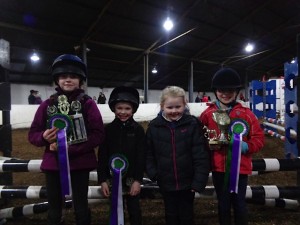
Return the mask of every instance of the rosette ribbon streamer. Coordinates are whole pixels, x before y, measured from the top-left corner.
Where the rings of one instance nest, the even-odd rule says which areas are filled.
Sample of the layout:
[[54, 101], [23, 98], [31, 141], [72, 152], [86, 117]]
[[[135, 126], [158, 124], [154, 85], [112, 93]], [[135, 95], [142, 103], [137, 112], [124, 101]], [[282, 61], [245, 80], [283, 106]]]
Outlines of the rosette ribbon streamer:
[[232, 147], [232, 156], [231, 161], [230, 174], [229, 189], [231, 193], [238, 193], [239, 174], [240, 170], [241, 151], [242, 141], [242, 135], [240, 134], [233, 133], [231, 138], [233, 139], [232, 145], [229, 146]]
[[71, 179], [68, 154], [67, 133], [71, 129], [72, 125], [72, 122], [69, 117], [68, 115], [61, 114], [57, 113], [52, 116], [49, 120], [49, 127], [55, 127], [59, 128], [57, 135], [58, 158], [59, 164], [60, 179], [61, 183], [61, 188], [62, 196], [70, 196], [72, 193], [71, 183]]
[[62, 129], [60, 129], [57, 134], [58, 151], [59, 163], [60, 175], [62, 196], [69, 196], [72, 194], [71, 181], [70, 171], [68, 153], [67, 137], [66, 132], [66, 128]]
[[126, 173], [128, 166], [128, 162], [125, 156], [121, 155], [113, 155], [111, 158], [110, 163], [110, 167], [112, 174], [112, 193], [111, 204], [110, 221], [110, 225], [124, 225], [123, 201], [122, 191], [122, 175]]
[[237, 119], [233, 120], [230, 127], [231, 135], [230, 141], [227, 158], [226, 164], [225, 179], [225, 187], [228, 187], [228, 182], [229, 184], [229, 189], [230, 193], [238, 193], [238, 186], [239, 180], [240, 166], [242, 147], [243, 136], [247, 135], [249, 130], [247, 122], [241, 119]]

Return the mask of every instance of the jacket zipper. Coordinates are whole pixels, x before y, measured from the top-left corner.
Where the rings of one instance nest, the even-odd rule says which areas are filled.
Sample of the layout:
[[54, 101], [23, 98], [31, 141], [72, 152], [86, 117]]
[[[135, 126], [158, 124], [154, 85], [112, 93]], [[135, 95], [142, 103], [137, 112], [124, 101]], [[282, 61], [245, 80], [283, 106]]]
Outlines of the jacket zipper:
[[170, 128], [171, 134], [172, 147], [173, 155], [172, 153], [173, 158], [174, 174], [176, 186], [177, 191], [179, 189], [178, 178], [177, 173], [176, 158], [176, 152], [175, 137], [175, 129]]

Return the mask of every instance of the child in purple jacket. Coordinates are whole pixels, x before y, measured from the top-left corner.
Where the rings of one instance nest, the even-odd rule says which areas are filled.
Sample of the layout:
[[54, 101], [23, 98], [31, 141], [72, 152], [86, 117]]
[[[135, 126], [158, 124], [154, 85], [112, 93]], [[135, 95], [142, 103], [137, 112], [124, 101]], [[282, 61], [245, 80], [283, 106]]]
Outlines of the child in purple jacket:
[[[52, 73], [53, 79], [57, 86], [56, 90], [57, 92], [48, 99], [41, 103], [36, 113], [27, 137], [33, 145], [40, 147], [44, 146], [45, 149], [41, 166], [41, 170], [45, 173], [47, 192], [47, 196], [49, 205], [47, 225], [56, 225], [63, 224], [62, 210], [64, 198], [63, 189], [64, 182], [71, 184], [72, 199], [73, 201], [76, 225], [89, 225], [91, 220], [87, 197], [89, 181], [89, 172], [97, 167], [97, 160], [94, 149], [104, 140], [104, 128], [102, 118], [96, 104], [90, 97], [86, 95], [81, 87], [86, 79], [86, 66], [78, 56], [68, 54], [60, 56], [54, 60], [52, 67]], [[65, 152], [68, 159], [68, 167], [70, 180], [69, 182], [62, 179], [62, 149], [67, 149]]]

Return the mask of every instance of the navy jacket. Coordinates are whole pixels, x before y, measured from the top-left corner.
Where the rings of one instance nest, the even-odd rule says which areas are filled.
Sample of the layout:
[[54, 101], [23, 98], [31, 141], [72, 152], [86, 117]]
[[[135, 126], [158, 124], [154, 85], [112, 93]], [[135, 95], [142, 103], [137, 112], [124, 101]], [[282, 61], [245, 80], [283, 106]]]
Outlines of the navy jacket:
[[160, 114], [150, 123], [146, 135], [147, 152], [146, 167], [146, 172], [150, 179], [157, 182], [160, 188], [164, 191], [170, 191], [187, 190], [192, 189], [198, 192], [203, 191], [206, 185], [208, 177], [210, 164], [206, 138], [204, 137], [199, 124], [196, 118], [190, 115], [184, 114], [180, 120], [175, 122], [167, 122]]
[[137, 123], [133, 118], [130, 119], [125, 122], [120, 121], [117, 117], [111, 123], [106, 125], [105, 128], [106, 137], [104, 143], [99, 146], [99, 151], [98, 158], [99, 156], [98, 176], [98, 180], [99, 184], [111, 178], [110, 170], [109, 165], [109, 161], [112, 155], [117, 153], [123, 155], [127, 158], [129, 165], [128, 169], [126, 173], [123, 177], [124, 181], [127, 178], [138, 181], [142, 183], [144, 173], [145, 161], [144, 142], [145, 136], [145, 132], [142, 126]]

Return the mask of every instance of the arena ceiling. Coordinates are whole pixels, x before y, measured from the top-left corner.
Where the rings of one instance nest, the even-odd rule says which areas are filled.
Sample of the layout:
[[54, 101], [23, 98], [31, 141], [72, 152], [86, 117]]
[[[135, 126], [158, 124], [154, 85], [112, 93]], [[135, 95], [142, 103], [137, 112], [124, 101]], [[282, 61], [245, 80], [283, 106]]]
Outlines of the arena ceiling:
[[[88, 86], [105, 87], [112, 87], [125, 85], [143, 89], [144, 85], [145, 55], [148, 55], [149, 71], [156, 64], [159, 72], [154, 76], [149, 72], [148, 83], [149, 89], [161, 89], [168, 85], [176, 85], [188, 88], [190, 70], [193, 69], [194, 90], [209, 91], [211, 77], [220, 66], [231, 66], [240, 72], [245, 82], [260, 79], [264, 76], [282, 76], [284, 72], [284, 63], [291, 60], [297, 53], [297, 35], [300, 29], [300, 0], [294, 0], [180, 0], [170, 1], [156, 0], [29, 0], [24, 1], [16, 0], [0, 0], [0, 37], [10, 43], [10, 57], [9, 78], [12, 83], [45, 84], [51, 84], [50, 66], [54, 58], [63, 53], [73, 53], [84, 56], [82, 49], [87, 49], [86, 58], [88, 69]], [[162, 28], [162, 24], [167, 15], [175, 21], [174, 29], [167, 33]], [[255, 42], [255, 52], [246, 55], [242, 47], [248, 42]], [[32, 63], [28, 57], [34, 50], [42, 57], [38, 63]]]

